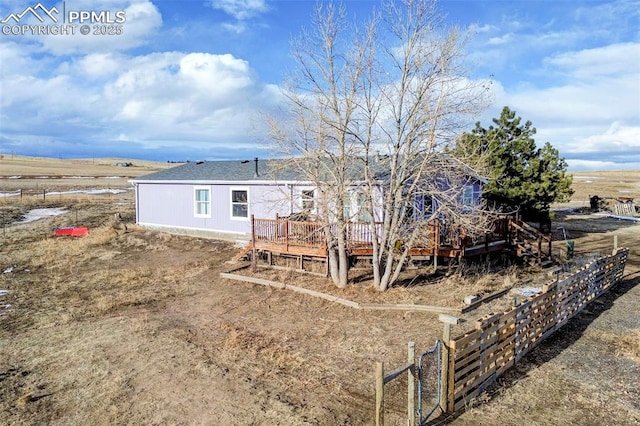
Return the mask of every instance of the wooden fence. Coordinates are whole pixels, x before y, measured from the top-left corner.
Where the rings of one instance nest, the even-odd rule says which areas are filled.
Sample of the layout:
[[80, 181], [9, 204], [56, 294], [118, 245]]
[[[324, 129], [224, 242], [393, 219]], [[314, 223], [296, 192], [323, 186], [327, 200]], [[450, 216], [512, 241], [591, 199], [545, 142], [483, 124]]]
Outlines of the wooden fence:
[[449, 374], [446, 383], [447, 404], [445, 410], [452, 413], [468, 405], [471, 400], [485, 390], [499, 376], [518, 361], [543, 340], [552, 334], [578, 313], [590, 302], [621, 280], [629, 250], [623, 247], [615, 251], [612, 255], [596, 259], [568, 277], [544, 285], [540, 293], [527, 298], [508, 310], [501, 313], [487, 315], [476, 322], [475, 329], [449, 341], [447, 345], [448, 349]]
[[[621, 281], [629, 252], [628, 248], [615, 249], [612, 255], [598, 258], [567, 277], [545, 284], [539, 293], [524, 299], [508, 310], [495, 314], [490, 314], [476, 321], [474, 329], [453, 339], [449, 338], [451, 324], [459, 324], [459, 318], [441, 314], [440, 319], [444, 324], [442, 355], [442, 367], [439, 393], [441, 409], [445, 412], [454, 412], [468, 406], [473, 398], [479, 395], [501, 375], [516, 363], [543, 340], [551, 335], [582, 310], [590, 302]], [[376, 363], [376, 412], [375, 425], [384, 424], [384, 385], [407, 372], [409, 382], [415, 380], [412, 343], [410, 343], [408, 363], [385, 376], [382, 363]], [[414, 387], [410, 382], [408, 392], [408, 425], [416, 424], [413, 401]]]

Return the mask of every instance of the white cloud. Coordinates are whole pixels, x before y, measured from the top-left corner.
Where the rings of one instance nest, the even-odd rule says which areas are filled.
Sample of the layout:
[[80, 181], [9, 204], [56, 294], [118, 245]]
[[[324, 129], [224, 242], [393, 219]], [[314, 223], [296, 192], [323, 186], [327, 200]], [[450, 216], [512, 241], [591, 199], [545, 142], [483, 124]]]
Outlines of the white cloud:
[[570, 77], [580, 79], [595, 79], [605, 76], [630, 75], [636, 78], [636, 84], [638, 84], [638, 72], [640, 56], [640, 43], [633, 43], [629, 42], [582, 50], [575, 52], [569, 52], [563, 53], [547, 58], [544, 62], [550, 67], [554, 67], [561, 72], [567, 73]]
[[491, 37], [487, 42], [487, 44], [492, 45], [500, 45], [505, 44], [511, 41], [513, 34], [509, 33], [496, 37]]
[[77, 67], [75, 71], [83, 76], [90, 78], [107, 77], [116, 74], [120, 71], [119, 65], [121, 59], [118, 54], [110, 53], [96, 53], [94, 54], [90, 54], [81, 58], [77, 62]]
[[481, 25], [479, 25], [475, 23], [474, 23], [469, 26], [469, 30], [473, 33], [478, 34], [485, 33], [489, 33], [497, 31], [498, 29], [496, 26], [487, 24]]
[[82, 146], [103, 145], [117, 141], [121, 143], [135, 143], [142, 149], [172, 145], [172, 149], [196, 148], [201, 154], [241, 147], [256, 146], [256, 134], [261, 125], [258, 116], [260, 111], [274, 109], [280, 100], [278, 89], [262, 83], [255, 75], [248, 62], [228, 54], [220, 55], [205, 53], [161, 52], [133, 57], [121, 54], [94, 53], [60, 65], [55, 76], [43, 77], [16, 72], [3, 78], [2, 115], [2, 134], [5, 140], [18, 141], [24, 146], [48, 145], [69, 148], [68, 144], [76, 143]]
[[589, 135], [585, 137], [579, 138], [572, 142], [567, 144], [573, 153], [591, 153], [598, 152], [604, 149], [610, 154], [624, 152], [640, 152], [640, 126], [627, 126], [619, 122], [613, 122], [610, 127], [603, 132]]
[[215, 9], [221, 10], [238, 20], [244, 20], [258, 15], [267, 11], [268, 9], [264, 0], [212, 0], [210, 4]]

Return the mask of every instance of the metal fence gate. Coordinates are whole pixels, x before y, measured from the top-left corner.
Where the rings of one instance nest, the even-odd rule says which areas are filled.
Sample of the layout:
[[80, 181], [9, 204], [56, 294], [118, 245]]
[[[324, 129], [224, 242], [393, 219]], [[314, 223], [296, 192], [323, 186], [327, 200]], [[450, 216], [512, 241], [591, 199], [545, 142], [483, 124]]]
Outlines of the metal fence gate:
[[419, 425], [425, 424], [429, 418], [439, 406], [441, 395], [441, 371], [442, 365], [441, 360], [442, 342], [438, 339], [433, 347], [420, 355], [416, 366], [418, 381], [417, 391], [418, 395], [417, 402], [417, 412]]

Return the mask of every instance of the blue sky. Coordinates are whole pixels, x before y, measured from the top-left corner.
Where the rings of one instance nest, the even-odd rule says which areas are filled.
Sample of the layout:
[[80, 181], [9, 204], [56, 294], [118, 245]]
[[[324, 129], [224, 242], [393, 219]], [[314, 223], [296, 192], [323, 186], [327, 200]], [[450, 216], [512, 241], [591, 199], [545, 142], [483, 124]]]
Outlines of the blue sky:
[[[119, 35], [72, 34], [66, 35], [10, 34], [19, 25], [39, 23], [33, 14], [5, 22], [0, 35], [0, 153], [62, 157], [124, 157], [159, 160], [238, 159], [269, 156], [267, 135], [259, 115], [277, 110], [281, 101], [278, 91], [292, 65], [289, 40], [310, 24], [315, 1], [224, 0], [169, 1], [108, 0], [89, 2], [70, 0], [63, 3], [43, 0], [42, 5], [49, 10], [54, 6], [60, 11], [108, 11], [112, 18], [117, 11], [125, 11], [126, 20]], [[449, 24], [472, 30], [474, 35], [466, 50], [470, 78], [482, 80], [493, 77], [491, 106], [476, 119], [487, 127], [506, 105], [537, 127], [537, 145], [550, 141], [568, 161], [571, 170], [598, 169], [640, 169], [640, 1], [459, 1], [441, 1], [438, 6]], [[0, 21], [39, 4], [34, 2], [5, 0], [0, 3]], [[348, 0], [344, 3], [352, 17], [365, 18], [379, 2]]]

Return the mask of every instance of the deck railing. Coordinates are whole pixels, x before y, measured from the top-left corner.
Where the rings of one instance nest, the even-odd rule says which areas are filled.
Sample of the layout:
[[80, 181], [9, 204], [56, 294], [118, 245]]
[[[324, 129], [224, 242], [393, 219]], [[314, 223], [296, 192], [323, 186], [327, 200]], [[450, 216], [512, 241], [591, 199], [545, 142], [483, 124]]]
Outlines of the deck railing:
[[[309, 247], [326, 247], [325, 227], [319, 222], [297, 221], [287, 218], [265, 219], [259, 219], [252, 217], [252, 236], [256, 242], [270, 243]], [[464, 238], [468, 235], [461, 226], [449, 226], [440, 223], [436, 220], [431, 220], [426, 228], [427, 234], [422, 240], [431, 242], [427, 245], [431, 246], [437, 241], [441, 244], [457, 247], [464, 247]], [[346, 230], [347, 242], [350, 247], [360, 247], [372, 245], [374, 233], [381, 237], [383, 230], [383, 223], [377, 222], [373, 224], [364, 222], [351, 222], [346, 224]], [[494, 221], [494, 230], [483, 237], [493, 240], [504, 238], [507, 232], [507, 218], [499, 218]]]
[[[259, 219], [252, 217], [252, 239], [257, 244], [276, 244], [287, 248], [298, 247], [318, 249], [327, 247], [326, 230], [325, 226], [319, 222], [301, 221], [293, 220], [286, 217], [277, 217], [273, 219]], [[488, 244], [493, 241], [505, 240], [512, 226], [510, 217], [497, 217], [492, 222], [492, 230], [483, 235], [472, 238], [463, 227], [436, 220], [429, 221], [420, 238], [420, 246], [412, 249], [433, 250], [437, 247], [460, 252], [471, 245]], [[350, 222], [346, 224], [346, 236], [349, 250], [363, 251], [372, 246], [374, 235], [382, 236], [383, 230], [383, 223]], [[532, 231], [526, 228], [527, 234]], [[518, 230], [526, 231], [518, 226]], [[402, 240], [395, 243], [402, 244]]]
[[324, 227], [319, 222], [307, 222], [293, 221], [286, 218], [266, 219], [257, 219], [252, 216], [252, 234], [254, 241], [259, 242], [282, 244], [289, 246], [295, 246], [319, 248], [326, 246], [326, 238], [324, 234]]

